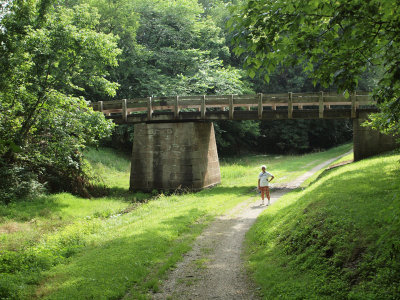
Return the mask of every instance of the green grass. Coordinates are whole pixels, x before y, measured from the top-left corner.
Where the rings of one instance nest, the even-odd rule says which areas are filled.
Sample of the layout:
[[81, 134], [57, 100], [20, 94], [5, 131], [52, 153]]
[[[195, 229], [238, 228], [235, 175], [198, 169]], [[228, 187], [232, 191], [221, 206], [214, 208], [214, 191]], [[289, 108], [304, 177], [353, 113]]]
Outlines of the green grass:
[[257, 175], [261, 170], [260, 166], [264, 164], [267, 166], [267, 170], [273, 174], [276, 177], [272, 183], [276, 184], [288, 182], [294, 179], [321, 163], [329, 159], [336, 157], [345, 153], [352, 149], [352, 144], [344, 144], [344, 145], [322, 152], [294, 156], [274, 155], [259, 155], [240, 157], [235, 157], [221, 160], [221, 164], [222, 180], [226, 186], [245, 185], [251, 186], [252, 185], [257, 186]]
[[281, 298], [286, 299], [400, 299], [400, 193], [400, 155], [388, 154], [343, 166], [325, 172], [305, 190], [299, 189], [284, 196], [268, 210], [264, 211], [246, 237], [247, 250], [245, 255], [248, 266], [265, 299]]
[[114, 150], [113, 149], [101, 148], [100, 151], [92, 148], [89, 148], [85, 156], [88, 159], [93, 170], [93, 173], [102, 179], [106, 185], [115, 189], [129, 189], [130, 160], [130, 158], [125, 153]]
[[300, 156], [266, 156], [244, 157], [240, 159], [228, 159], [221, 162], [222, 184], [214, 188], [195, 193], [168, 196], [161, 195], [148, 202], [140, 203], [145, 198], [150, 196], [140, 193], [132, 194], [127, 191], [129, 180], [129, 158], [106, 149], [90, 150], [87, 156], [95, 173], [102, 178], [102, 182], [113, 189], [109, 197], [87, 200], [67, 194], [60, 194], [40, 198], [33, 202], [21, 202], [5, 207], [0, 207], [0, 275], [0, 296], [19, 299], [35, 297], [53, 299], [103, 299], [124, 297], [134, 299], [146, 298], [150, 290], [156, 291], [160, 280], [165, 276], [166, 272], [182, 258], [182, 254], [189, 250], [193, 240], [213, 218], [256, 195], [253, 190], [256, 185], [260, 164], [267, 164], [269, 169], [277, 178], [276, 182], [287, 182], [323, 161], [348, 151], [352, 146], [346, 145], [328, 151]]

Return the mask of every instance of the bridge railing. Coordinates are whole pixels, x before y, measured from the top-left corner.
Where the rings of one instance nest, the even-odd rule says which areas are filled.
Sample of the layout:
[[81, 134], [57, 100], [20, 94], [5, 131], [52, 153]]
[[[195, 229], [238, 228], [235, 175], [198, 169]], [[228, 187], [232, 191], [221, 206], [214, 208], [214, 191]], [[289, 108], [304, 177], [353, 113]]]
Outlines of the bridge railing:
[[128, 99], [109, 101], [101, 101], [91, 104], [94, 110], [102, 112], [107, 115], [119, 115], [123, 121], [127, 121], [128, 115], [145, 112], [147, 115], [147, 120], [151, 122], [154, 111], [166, 111], [173, 112], [174, 117], [178, 118], [180, 111], [191, 110], [200, 112], [201, 118], [206, 119], [207, 109], [220, 109], [225, 111], [229, 111], [229, 119], [233, 119], [235, 108], [240, 107], [247, 110], [257, 110], [259, 119], [261, 119], [264, 108], [275, 110], [279, 107], [287, 107], [288, 113], [288, 119], [292, 118], [293, 110], [315, 109], [317, 105], [319, 112], [319, 117], [323, 119], [324, 110], [328, 110], [338, 106], [351, 108], [351, 116], [355, 118], [357, 107], [368, 105], [375, 105], [368, 92], [359, 92], [352, 94], [347, 97], [342, 94], [321, 92], [317, 93], [290, 93], [274, 94], [236, 95], [210, 95], [188, 96], [160, 97], [153, 97]]

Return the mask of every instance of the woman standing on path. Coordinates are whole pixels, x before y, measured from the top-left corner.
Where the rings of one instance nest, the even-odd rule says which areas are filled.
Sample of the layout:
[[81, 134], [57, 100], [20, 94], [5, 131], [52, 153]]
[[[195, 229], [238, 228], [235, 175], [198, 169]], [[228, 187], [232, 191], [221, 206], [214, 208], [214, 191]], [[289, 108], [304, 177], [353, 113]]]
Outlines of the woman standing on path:
[[[272, 181], [274, 178], [274, 176], [270, 173], [266, 171], [266, 166], [264, 165], [261, 166], [262, 171], [259, 175], [258, 182], [258, 188], [261, 192], [262, 204], [260, 205], [264, 205], [264, 196], [265, 194], [268, 200], [267, 206], [268, 205], [270, 205], [270, 201], [269, 182]], [[272, 178], [269, 180], [270, 176]]]

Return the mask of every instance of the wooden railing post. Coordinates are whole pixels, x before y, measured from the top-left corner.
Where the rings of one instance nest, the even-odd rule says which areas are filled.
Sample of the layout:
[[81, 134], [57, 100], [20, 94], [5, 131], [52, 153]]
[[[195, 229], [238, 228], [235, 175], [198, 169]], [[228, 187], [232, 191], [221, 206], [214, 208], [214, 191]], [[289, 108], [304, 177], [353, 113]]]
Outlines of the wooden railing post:
[[98, 110], [101, 112], [103, 112], [103, 101], [98, 101]]
[[[272, 103], [271, 109], [274, 110], [276, 110], [276, 103]], [[271, 98], [271, 103], [273, 100], [271, 96]]]
[[177, 96], [175, 97], [174, 108], [174, 118], [177, 119], [179, 118], [179, 111], [180, 113], [179, 104], [179, 96]]
[[289, 98], [288, 103], [288, 118], [291, 119], [292, 119], [293, 109], [293, 105], [292, 92], [289, 92], [288, 94]]
[[324, 112], [324, 93], [325, 92], [321, 91], [319, 97], [319, 118], [323, 118]]
[[262, 120], [263, 108], [263, 104], [262, 102], [263, 98], [263, 94], [261, 93], [259, 93], [258, 96], [258, 119]]
[[149, 122], [152, 118], [153, 111], [152, 108], [152, 97], [148, 97], [147, 102], [147, 118]]
[[233, 119], [234, 111], [234, 107], [233, 103], [234, 95], [230, 95], [229, 100], [229, 119], [231, 120]]
[[206, 97], [204, 94], [201, 101], [201, 119], [205, 119], [206, 109], [205, 101]]
[[351, 105], [351, 118], [356, 118], [356, 98], [357, 100], [356, 92], [353, 93], [355, 94], [351, 93], [350, 95], [350, 99], [352, 104]]
[[122, 118], [124, 122], [127, 122], [127, 99], [122, 99]]

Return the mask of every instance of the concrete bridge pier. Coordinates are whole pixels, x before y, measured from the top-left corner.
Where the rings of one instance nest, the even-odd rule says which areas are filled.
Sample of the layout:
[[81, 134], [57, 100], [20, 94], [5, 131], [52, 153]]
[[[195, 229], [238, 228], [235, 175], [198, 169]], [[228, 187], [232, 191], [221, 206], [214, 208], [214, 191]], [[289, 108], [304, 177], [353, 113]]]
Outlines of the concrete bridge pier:
[[354, 160], [356, 161], [376, 155], [384, 152], [393, 150], [399, 147], [396, 141], [396, 137], [389, 135], [383, 134], [376, 130], [366, 127], [361, 126], [368, 118], [368, 112], [358, 112], [358, 117], [353, 120], [353, 134], [354, 156]]
[[182, 122], [178, 123], [142, 123], [134, 125], [134, 141], [132, 153], [130, 185], [130, 190], [152, 191], [153, 189], [162, 190], [173, 190], [179, 188], [188, 188], [197, 190], [219, 184], [221, 180], [218, 156], [214, 131], [213, 123], [209, 122]]

